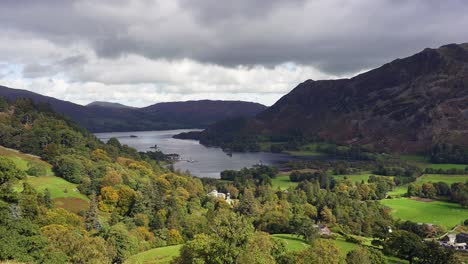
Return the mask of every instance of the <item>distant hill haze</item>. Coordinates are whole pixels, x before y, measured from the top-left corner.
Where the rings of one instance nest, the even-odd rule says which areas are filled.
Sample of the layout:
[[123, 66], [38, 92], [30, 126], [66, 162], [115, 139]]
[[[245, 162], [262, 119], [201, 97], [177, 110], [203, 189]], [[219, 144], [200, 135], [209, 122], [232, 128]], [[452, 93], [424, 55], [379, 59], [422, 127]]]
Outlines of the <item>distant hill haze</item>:
[[239, 117], [253, 117], [258, 113], [266, 109], [266, 106], [256, 103], [237, 101], [213, 101], [209, 100], [178, 102], [159, 103], [143, 108], [135, 108], [116, 103], [102, 102], [94, 102], [86, 106], [65, 101], [24, 90], [16, 89], [0, 86], [0, 95], [10, 100], [20, 97], [29, 98], [36, 102], [43, 102], [48, 103], [57, 111], [69, 117], [85, 128], [92, 132], [133, 131], [174, 129], [191, 128], [204, 128], [217, 121], [228, 118]]
[[100, 107], [117, 108], [135, 108], [133, 107], [128, 106], [118, 103], [110, 102], [98, 101], [94, 101], [94, 102], [87, 104], [86, 107]]
[[[300, 84], [272, 106], [246, 122], [239, 122], [240, 127], [230, 127], [228, 133], [247, 135], [278, 135], [299, 134], [315, 136], [340, 143], [369, 145], [379, 150], [408, 153], [426, 151], [435, 143], [449, 143], [462, 146], [468, 146], [468, 44], [451, 44], [435, 49], [426, 49], [410, 57], [395, 60], [378, 68], [349, 79], [316, 81], [308, 80]], [[201, 138], [208, 136], [212, 138], [221, 134], [216, 132], [221, 123], [212, 126], [201, 134]]]

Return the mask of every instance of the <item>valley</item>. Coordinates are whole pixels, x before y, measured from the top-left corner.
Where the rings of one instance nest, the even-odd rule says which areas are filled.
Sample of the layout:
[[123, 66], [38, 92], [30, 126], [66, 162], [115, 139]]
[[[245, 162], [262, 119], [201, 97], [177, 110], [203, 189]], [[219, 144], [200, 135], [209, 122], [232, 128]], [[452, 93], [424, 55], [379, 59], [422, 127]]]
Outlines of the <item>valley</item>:
[[[29, 263], [240, 263], [300, 263], [349, 264], [420, 263], [465, 263], [468, 258], [465, 237], [468, 233], [468, 152], [465, 131], [464, 103], [466, 91], [457, 85], [464, 82], [466, 45], [448, 45], [393, 62], [353, 78], [330, 81], [305, 81], [271, 107], [240, 101], [195, 101], [163, 103], [143, 108], [133, 108], [114, 103], [98, 102], [83, 106], [24, 91], [0, 88], [0, 151], [0, 259]], [[434, 79], [448, 91], [429, 85], [431, 92], [423, 88]], [[433, 103], [433, 96], [441, 97], [436, 107]], [[420, 106], [416, 111], [409, 103]]]

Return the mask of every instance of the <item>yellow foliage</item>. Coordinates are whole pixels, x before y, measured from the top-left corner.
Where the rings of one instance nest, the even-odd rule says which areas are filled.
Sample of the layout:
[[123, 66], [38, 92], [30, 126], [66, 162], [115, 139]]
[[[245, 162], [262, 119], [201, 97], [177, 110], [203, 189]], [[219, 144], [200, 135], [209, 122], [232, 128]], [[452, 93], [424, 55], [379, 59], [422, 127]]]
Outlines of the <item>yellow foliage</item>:
[[106, 174], [103, 178], [101, 184], [101, 186], [115, 186], [121, 184], [122, 184], [122, 177], [120, 173], [119, 172], [112, 168], [107, 168], [107, 170]]
[[108, 156], [107, 152], [101, 149], [97, 149], [93, 151], [91, 155], [91, 159], [94, 161], [103, 161], [110, 162], [113, 160]]

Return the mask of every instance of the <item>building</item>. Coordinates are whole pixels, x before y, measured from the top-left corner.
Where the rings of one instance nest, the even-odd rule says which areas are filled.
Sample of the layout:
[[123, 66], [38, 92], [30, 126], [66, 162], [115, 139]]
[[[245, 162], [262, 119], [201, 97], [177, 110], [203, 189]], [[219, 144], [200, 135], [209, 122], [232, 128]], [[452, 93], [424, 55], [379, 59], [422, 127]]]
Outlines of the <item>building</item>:
[[459, 233], [461, 234], [448, 234], [441, 239], [440, 244], [443, 246], [456, 249], [457, 250], [467, 250], [467, 244], [466, 239], [468, 239], [468, 234], [464, 233]]
[[328, 236], [332, 235], [332, 233], [330, 229], [329, 230], [328, 226], [321, 224], [315, 224], [317, 225], [313, 225], [313, 227], [318, 229], [319, 231], [319, 235], [322, 236]]
[[207, 196], [217, 198], [223, 200], [228, 203], [228, 204], [233, 205], [234, 201], [230, 198], [230, 193], [227, 193], [227, 194], [219, 192], [215, 189], [207, 194]]

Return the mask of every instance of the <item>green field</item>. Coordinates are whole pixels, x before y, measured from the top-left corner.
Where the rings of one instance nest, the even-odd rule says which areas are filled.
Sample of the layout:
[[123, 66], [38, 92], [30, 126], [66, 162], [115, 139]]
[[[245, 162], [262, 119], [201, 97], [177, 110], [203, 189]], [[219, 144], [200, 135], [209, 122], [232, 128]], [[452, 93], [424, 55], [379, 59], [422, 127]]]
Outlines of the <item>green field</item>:
[[291, 182], [289, 176], [290, 175], [278, 175], [278, 176], [272, 179], [272, 184], [273, 188], [280, 188], [281, 190], [285, 190], [289, 188], [289, 187], [293, 187], [297, 186], [298, 183], [296, 182]]
[[26, 172], [32, 164], [33, 165], [38, 165], [45, 168], [46, 174], [43, 176], [53, 176], [54, 174], [52, 170], [52, 165], [40, 159], [39, 157], [23, 153], [22, 153], [18, 151], [0, 146], [0, 156], [2, 156], [6, 157], [15, 163], [15, 164], [18, 168], [19, 169]]
[[308, 245], [306, 241], [300, 237], [296, 235], [288, 234], [273, 234], [272, 237], [279, 240], [283, 241], [286, 247], [287, 252], [288, 251], [299, 251], [304, 249], [308, 247]]
[[403, 186], [398, 186], [394, 188], [395, 189], [387, 193], [388, 195], [393, 197], [398, 196], [402, 196], [406, 194], [407, 192], [407, 185], [401, 185]]
[[183, 245], [173, 245], [175, 246], [170, 246], [152, 249], [138, 254], [131, 257], [125, 261], [125, 264], [166, 264], [170, 263], [172, 259], [180, 254], [180, 249]]
[[426, 167], [436, 169], [443, 169], [445, 170], [454, 168], [457, 169], [466, 169], [464, 168], [468, 167], [468, 164], [430, 164]]
[[416, 183], [437, 182], [444, 182], [450, 185], [454, 183], [460, 182], [465, 183], [468, 179], [468, 175], [454, 175], [434, 174], [425, 174], [417, 179]]
[[346, 176], [346, 178], [351, 180], [354, 182], [359, 182], [359, 183], [363, 181], [367, 183], [370, 176], [376, 174], [366, 173], [362, 173], [364, 174], [346, 175], [334, 175], [332, 176], [336, 179], [344, 179]]
[[39, 192], [43, 194], [46, 188], [49, 190], [52, 199], [63, 198], [78, 198], [88, 200], [86, 196], [80, 193], [77, 188], [77, 184], [70, 183], [62, 178], [54, 176], [42, 176], [38, 177], [30, 176], [25, 181], [35, 188]]
[[449, 229], [461, 223], [466, 219], [468, 219], [468, 209], [463, 209], [459, 204], [440, 201], [425, 202], [413, 200], [408, 198], [399, 198], [397, 199], [392, 199], [382, 200], [381, 203], [391, 208], [393, 216], [402, 220], [408, 220], [416, 222], [436, 224]]
[[5, 148], [0, 146], [0, 155], [6, 157], [14, 162], [15, 164], [20, 170], [27, 171], [31, 165], [37, 165], [45, 168], [45, 175], [41, 176], [28, 176], [23, 180], [15, 184], [15, 191], [22, 191], [22, 183], [25, 182], [29, 184], [38, 192], [44, 194], [46, 188], [49, 190], [54, 206], [66, 209], [76, 213], [87, 209], [89, 205], [89, 199], [78, 191], [77, 184], [70, 183], [62, 178], [54, 176], [52, 169], [52, 165], [40, 159], [39, 157], [22, 153], [12, 149]]
[[[426, 174], [417, 178], [416, 182], [414, 183], [421, 184], [428, 182], [444, 182], [450, 185], [454, 183], [460, 182], [464, 183], [468, 181], [468, 175], [455, 175], [435, 174]], [[392, 191], [388, 192], [388, 195], [393, 196], [402, 196], [406, 194], [407, 192], [408, 185], [404, 185], [402, 186], [398, 186]]]
[[[308, 246], [307, 242], [303, 239], [295, 235], [287, 234], [275, 234], [271, 237], [281, 240], [285, 243], [287, 251], [299, 251], [304, 249]], [[336, 240], [332, 240], [340, 250], [343, 257], [345, 257], [347, 253], [359, 247], [359, 245], [349, 242], [345, 241], [345, 239], [340, 236]], [[408, 262], [397, 258], [391, 257], [386, 257], [389, 264], [399, 264], [408, 263]]]

